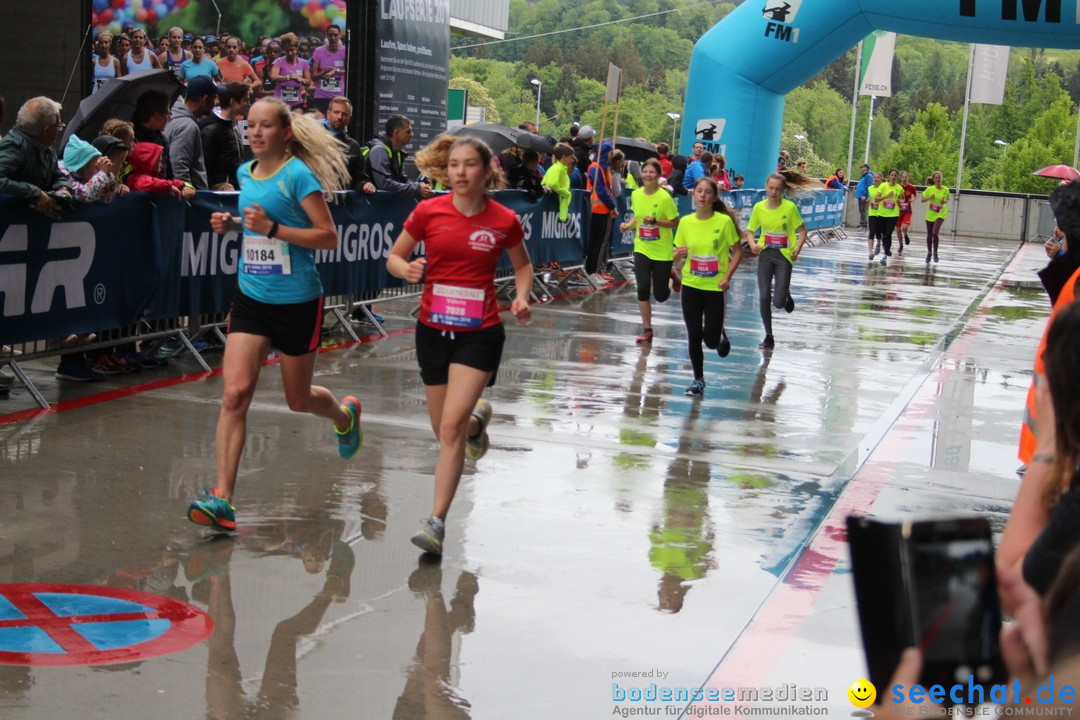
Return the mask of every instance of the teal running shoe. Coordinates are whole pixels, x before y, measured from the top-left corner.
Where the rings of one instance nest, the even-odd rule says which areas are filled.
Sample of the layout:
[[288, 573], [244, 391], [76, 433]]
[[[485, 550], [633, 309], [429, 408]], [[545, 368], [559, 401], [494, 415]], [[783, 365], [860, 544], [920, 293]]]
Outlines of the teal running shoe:
[[354, 456], [363, 443], [363, 433], [360, 427], [360, 418], [362, 410], [360, 402], [355, 396], [346, 396], [343, 400], [342, 408], [350, 417], [350, 427], [344, 432], [338, 431], [335, 427], [335, 432], [337, 436], [339, 453], [342, 458], [347, 460]]
[[221, 497], [216, 490], [204, 490], [202, 498], [192, 501], [187, 510], [187, 518], [193, 523], [204, 526], [232, 532], [236, 530], [235, 508], [230, 502]]

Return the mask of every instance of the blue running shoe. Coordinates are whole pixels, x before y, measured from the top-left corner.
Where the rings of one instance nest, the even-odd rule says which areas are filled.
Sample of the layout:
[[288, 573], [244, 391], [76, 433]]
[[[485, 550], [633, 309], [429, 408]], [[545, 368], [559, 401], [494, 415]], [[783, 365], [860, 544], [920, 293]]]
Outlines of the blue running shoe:
[[362, 445], [363, 433], [360, 427], [361, 405], [359, 400], [353, 396], [346, 396], [343, 400], [342, 408], [350, 417], [350, 426], [344, 433], [335, 429], [338, 441], [339, 455], [344, 459], [351, 459]]
[[221, 497], [216, 490], [204, 490], [203, 497], [192, 502], [189, 506], [187, 512], [187, 518], [194, 523], [204, 526], [215, 528], [232, 532], [236, 530], [235, 508], [230, 502]]

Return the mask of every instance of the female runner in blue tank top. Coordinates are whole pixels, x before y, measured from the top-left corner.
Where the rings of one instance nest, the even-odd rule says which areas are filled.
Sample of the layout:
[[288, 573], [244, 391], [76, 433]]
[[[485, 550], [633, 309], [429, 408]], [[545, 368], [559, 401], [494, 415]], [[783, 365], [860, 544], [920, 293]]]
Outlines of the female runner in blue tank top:
[[232, 504], [238, 467], [245, 441], [247, 411], [253, 397], [263, 360], [273, 347], [281, 354], [281, 375], [288, 407], [295, 412], [305, 412], [333, 421], [340, 457], [350, 459], [361, 443], [359, 400], [347, 395], [341, 405], [327, 388], [312, 385], [323, 315], [322, 285], [314, 260], [316, 250], [336, 248], [338, 235], [324, 195], [349, 185], [343, 149], [317, 121], [305, 116], [294, 116], [283, 102], [265, 98], [252, 106], [249, 116], [249, 139], [255, 160], [239, 168], [241, 220], [223, 212], [211, 214], [211, 226], [218, 233], [243, 230], [243, 241], [238, 273], [238, 289], [231, 308], [223, 368], [224, 392], [216, 433], [217, 457], [217, 486], [189, 505], [188, 518], [198, 524], [231, 531], [236, 529], [235, 509]]

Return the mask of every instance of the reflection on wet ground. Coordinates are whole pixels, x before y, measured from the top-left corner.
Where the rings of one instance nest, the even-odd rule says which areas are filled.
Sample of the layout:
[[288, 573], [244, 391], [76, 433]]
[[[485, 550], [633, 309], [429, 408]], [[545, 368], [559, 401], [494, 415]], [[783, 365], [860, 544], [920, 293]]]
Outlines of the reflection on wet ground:
[[[810, 248], [794, 272], [795, 313], [774, 317], [777, 348], [763, 355], [753, 263], [737, 274], [728, 299], [729, 358], [707, 357], [705, 399], [682, 396], [691, 379], [677, 297], [654, 311], [655, 344], [635, 346], [638, 316], [632, 288], [569, 297], [536, 309], [530, 327], [511, 327], [493, 403], [492, 450], [478, 464], [469, 463], [451, 516], [442, 564], [421, 562], [407, 538], [428, 508], [436, 454], [409, 334], [319, 357], [317, 380], [339, 394], [356, 393], [364, 402], [365, 444], [356, 460], [342, 464], [323, 424], [287, 412], [276, 367], [267, 367], [251, 412], [237, 498], [241, 532], [233, 539], [208, 539], [182, 518], [186, 500], [210, 483], [220, 378], [186, 382], [0, 428], [0, 465], [12, 512], [0, 528], [0, 580], [115, 585], [176, 597], [207, 610], [218, 627], [208, 642], [180, 653], [125, 665], [57, 669], [0, 667], [0, 712], [6, 718], [146, 717], [431, 718], [588, 718], [612, 715], [612, 683], [688, 687], [727, 682], [728, 667], [761, 684], [778, 676], [813, 686], [834, 678], [823, 659], [839, 659], [845, 688], [858, 674], [858, 641], [847, 617], [811, 612], [808, 622], [775, 622], [788, 650], [770, 654], [753, 645], [760, 622], [784, 587], [821, 588], [839, 606], [851, 601], [818, 544], [833, 508], [859, 500], [861, 477], [880, 473], [871, 499], [898, 513], [950, 508], [990, 512], [999, 528], [1015, 489], [1013, 449], [1033, 344], [1047, 312], [1041, 292], [994, 285], [1016, 246], [963, 238], [953, 242], [938, 266], [897, 258], [886, 268], [865, 262], [861, 240]], [[379, 305], [392, 329], [409, 327], [408, 306]]]

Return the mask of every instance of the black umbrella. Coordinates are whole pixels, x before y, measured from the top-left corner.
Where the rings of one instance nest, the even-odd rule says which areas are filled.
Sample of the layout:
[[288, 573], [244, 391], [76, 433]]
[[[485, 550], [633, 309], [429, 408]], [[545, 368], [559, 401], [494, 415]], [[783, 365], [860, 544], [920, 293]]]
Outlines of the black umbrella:
[[626, 159], [641, 162], [651, 158], [659, 158], [654, 144], [628, 137], [618, 136], [615, 139], [615, 147], [623, 152]]
[[169, 96], [171, 105], [183, 89], [183, 85], [170, 70], [163, 69], [154, 69], [137, 72], [123, 77], [106, 80], [96, 92], [81, 101], [73, 119], [67, 125], [61, 147], [65, 146], [70, 136], [74, 134], [89, 142], [98, 135], [103, 124], [110, 119], [132, 120], [137, 100], [145, 91], [158, 90]]
[[550, 152], [554, 149], [552, 143], [542, 136], [512, 127], [496, 123], [479, 123], [459, 127], [449, 132], [450, 135], [474, 137], [483, 140], [495, 154], [499, 154], [515, 146], [540, 152]]

